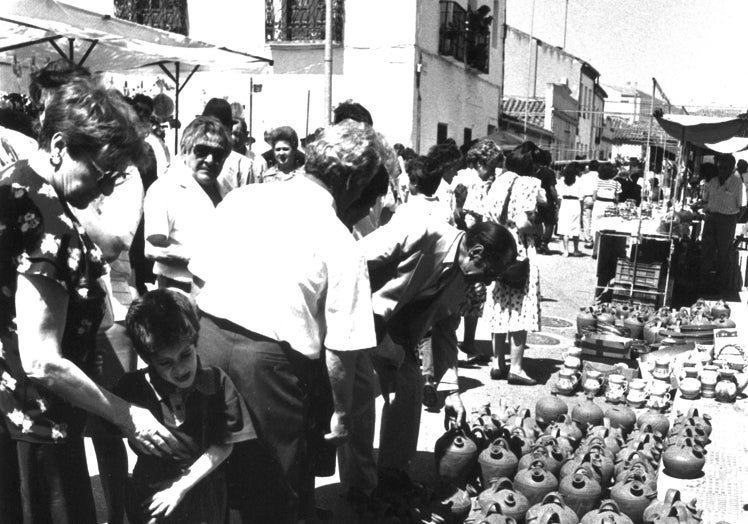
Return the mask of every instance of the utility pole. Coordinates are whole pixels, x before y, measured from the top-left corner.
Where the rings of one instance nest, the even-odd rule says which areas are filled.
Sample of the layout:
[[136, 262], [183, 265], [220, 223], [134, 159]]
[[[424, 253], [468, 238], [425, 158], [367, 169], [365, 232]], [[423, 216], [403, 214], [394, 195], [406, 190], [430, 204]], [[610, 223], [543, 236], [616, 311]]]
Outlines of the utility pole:
[[532, 59], [534, 22], [535, 10], [535, 0], [533, 0], [532, 5], [531, 22], [528, 49], [528, 62], [527, 85], [524, 113], [524, 117], [523, 140], [527, 141], [527, 125], [529, 116], [528, 114], [529, 110], [530, 88], [530, 81], [532, 74]]
[[567, 35], [567, 30], [568, 12], [568, 8], [569, 0], [565, 0], [565, 6], [564, 23], [563, 44], [562, 48], [565, 50], [566, 49]]
[[332, 38], [333, 0], [325, 0], [325, 35], [324, 58], [325, 86], [324, 102], [325, 112], [325, 124], [331, 124], [332, 106]]

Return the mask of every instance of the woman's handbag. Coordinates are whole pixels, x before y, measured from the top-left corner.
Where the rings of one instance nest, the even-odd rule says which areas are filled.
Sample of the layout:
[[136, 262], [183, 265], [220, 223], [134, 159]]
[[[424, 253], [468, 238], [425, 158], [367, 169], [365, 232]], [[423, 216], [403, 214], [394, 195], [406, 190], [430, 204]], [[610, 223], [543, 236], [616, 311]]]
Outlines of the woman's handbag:
[[[530, 271], [530, 267], [529, 258], [521, 260], [517, 260], [506, 268], [499, 277], [500, 282], [516, 289], [524, 289], [529, 279]], [[515, 177], [510, 186], [499, 218], [499, 223], [506, 226], [508, 222], [508, 209], [513, 187], [518, 177]], [[523, 233], [522, 229], [518, 228], [519, 233]]]
[[[517, 229], [518, 233], [528, 235], [533, 235], [538, 233], [538, 224], [542, 221], [536, 207], [534, 210], [525, 214], [525, 219], [520, 223], [512, 222], [512, 225]], [[510, 185], [499, 219], [499, 223], [503, 225], [509, 226], [508, 211], [511, 196], [514, 185], [519, 176], [515, 176], [515, 177]]]

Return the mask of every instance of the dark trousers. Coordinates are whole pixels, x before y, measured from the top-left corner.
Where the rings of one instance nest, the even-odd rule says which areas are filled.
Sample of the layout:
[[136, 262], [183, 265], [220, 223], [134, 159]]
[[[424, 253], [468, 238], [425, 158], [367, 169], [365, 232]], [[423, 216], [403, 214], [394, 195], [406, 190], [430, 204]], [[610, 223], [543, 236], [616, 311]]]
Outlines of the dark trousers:
[[16, 442], [20, 476], [23, 523], [28, 524], [46, 524], [54, 522], [56, 524], [94, 524], [96, 520], [95, 508], [86, 461], [83, 439], [78, 438], [62, 444], [36, 444], [20, 441]]
[[[720, 288], [726, 288], [730, 279], [728, 274], [729, 264], [729, 257], [734, 239], [737, 220], [737, 215], [728, 215], [710, 212], [706, 217], [702, 237], [701, 281], [706, 284], [715, 285]], [[710, 274], [712, 270], [716, 270], [716, 279], [711, 283]]]
[[229, 375], [247, 403], [258, 436], [258, 440], [237, 444], [228, 462], [229, 505], [240, 510], [244, 522], [294, 523], [307, 508], [301, 508], [310, 470], [307, 448], [307, 438], [310, 415], [310, 381], [313, 361], [293, 350], [288, 345], [249, 331], [228, 321], [202, 314], [198, 352], [203, 363], [220, 367]]
[[19, 524], [23, 522], [22, 517], [22, 508], [20, 492], [19, 468], [17, 452], [16, 441], [12, 440], [3, 427], [0, 427], [0, 524]]

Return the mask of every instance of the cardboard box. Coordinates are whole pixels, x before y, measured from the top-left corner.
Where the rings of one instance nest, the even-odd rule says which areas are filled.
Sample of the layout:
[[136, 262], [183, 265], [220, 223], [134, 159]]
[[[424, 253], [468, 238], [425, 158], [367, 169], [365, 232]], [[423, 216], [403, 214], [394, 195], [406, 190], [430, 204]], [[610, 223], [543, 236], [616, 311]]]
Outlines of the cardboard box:
[[605, 358], [619, 360], [631, 360], [631, 353], [632, 339], [611, 334], [589, 333], [585, 333], [577, 342], [577, 346], [581, 348], [583, 356]]

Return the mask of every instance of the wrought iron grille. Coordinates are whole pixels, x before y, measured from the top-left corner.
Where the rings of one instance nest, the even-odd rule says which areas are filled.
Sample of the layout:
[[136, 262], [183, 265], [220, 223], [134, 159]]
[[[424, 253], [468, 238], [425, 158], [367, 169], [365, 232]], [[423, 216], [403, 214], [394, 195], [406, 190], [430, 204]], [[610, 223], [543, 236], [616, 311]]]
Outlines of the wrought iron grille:
[[457, 2], [442, 0], [440, 4], [440, 23], [439, 54], [450, 56], [483, 73], [489, 73], [490, 26], [492, 18], [488, 16], [488, 8], [484, 6], [475, 11], [463, 9]]
[[181, 34], [187, 36], [189, 31], [187, 0], [114, 0], [114, 14], [118, 18]]
[[[266, 41], [285, 42], [312, 42], [325, 40], [325, 0], [266, 0]], [[344, 0], [333, 0], [332, 38], [334, 42], [342, 43], [343, 39], [344, 11]]]

